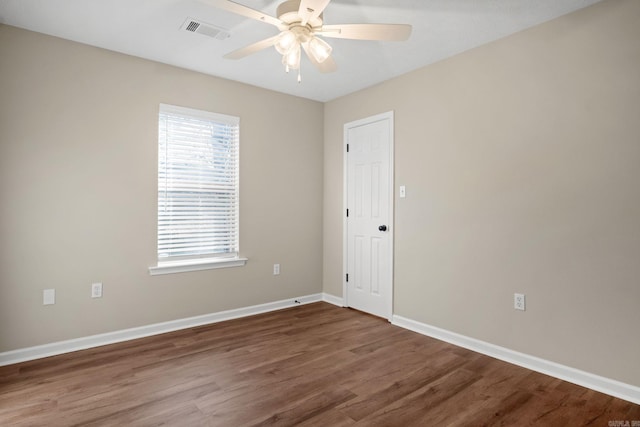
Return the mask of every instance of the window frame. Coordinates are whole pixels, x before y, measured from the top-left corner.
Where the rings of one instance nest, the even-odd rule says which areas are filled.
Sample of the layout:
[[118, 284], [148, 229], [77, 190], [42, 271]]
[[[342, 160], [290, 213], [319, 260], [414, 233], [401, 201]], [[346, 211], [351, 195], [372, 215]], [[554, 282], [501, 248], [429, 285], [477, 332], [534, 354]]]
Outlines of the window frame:
[[202, 253], [183, 256], [160, 256], [160, 212], [161, 208], [160, 193], [163, 187], [160, 182], [162, 170], [161, 164], [161, 145], [162, 145], [160, 128], [163, 114], [182, 116], [187, 120], [192, 119], [209, 121], [218, 124], [236, 126], [235, 149], [236, 161], [239, 163], [239, 135], [240, 117], [232, 116], [184, 107], [166, 104], [160, 104], [158, 112], [158, 123], [157, 148], [158, 148], [156, 181], [158, 185], [157, 189], [156, 210], [156, 251], [157, 265], [149, 267], [150, 275], [168, 274], [222, 268], [244, 266], [249, 259], [239, 256], [239, 218], [239, 164], [235, 168], [234, 186], [235, 190], [235, 231], [237, 242], [234, 246], [237, 252], [211, 253]]

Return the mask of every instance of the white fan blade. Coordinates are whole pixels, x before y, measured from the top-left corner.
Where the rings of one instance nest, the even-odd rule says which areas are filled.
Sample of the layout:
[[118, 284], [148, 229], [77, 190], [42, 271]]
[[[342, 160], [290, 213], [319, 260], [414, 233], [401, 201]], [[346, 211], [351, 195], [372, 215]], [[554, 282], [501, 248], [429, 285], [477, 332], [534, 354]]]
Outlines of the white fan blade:
[[201, 2], [209, 4], [220, 9], [256, 20], [274, 25], [279, 28], [283, 27], [283, 23], [278, 19], [257, 10], [248, 7], [230, 0], [200, 0]]
[[301, 25], [303, 26], [312, 21], [320, 15], [329, 4], [330, 0], [301, 0], [298, 13], [302, 20]]
[[407, 40], [411, 33], [412, 29], [411, 25], [405, 24], [340, 24], [336, 25], [323, 25], [320, 31], [314, 32], [325, 37], [364, 40], [393, 41], [400, 41]]
[[274, 45], [279, 35], [265, 39], [240, 49], [236, 50], [225, 55], [224, 58], [229, 59], [240, 59], [245, 57], [251, 54], [267, 48]]
[[310, 54], [308, 44], [310, 43], [302, 43], [302, 46], [307, 56], [314, 66], [322, 73], [329, 73], [333, 72], [337, 70], [337, 65], [331, 56], [327, 57], [324, 61], [320, 63], [316, 61], [314, 57]]

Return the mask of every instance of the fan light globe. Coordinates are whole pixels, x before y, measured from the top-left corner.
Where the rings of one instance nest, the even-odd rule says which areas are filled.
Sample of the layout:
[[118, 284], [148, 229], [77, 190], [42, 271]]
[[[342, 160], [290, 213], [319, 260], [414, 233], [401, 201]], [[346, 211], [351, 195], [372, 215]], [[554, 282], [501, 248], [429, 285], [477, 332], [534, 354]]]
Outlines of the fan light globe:
[[321, 39], [317, 37], [312, 37], [309, 43], [309, 51], [314, 58], [319, 64], [323, 62], [331, 55], [332, 47], [328, 43]]
[[286, 55], [296, 46], [297, 42], [297, 37], [291, 30], [287, 30], [280, 33], [274, 45], [276, 50], [282, 55]]
[[296, 43], [294, 47], [288, 52], [283, 56], [283, 63], [287, 69], [292, 69], [296, 70], [300, 68], [301, 52], [300, 45]]

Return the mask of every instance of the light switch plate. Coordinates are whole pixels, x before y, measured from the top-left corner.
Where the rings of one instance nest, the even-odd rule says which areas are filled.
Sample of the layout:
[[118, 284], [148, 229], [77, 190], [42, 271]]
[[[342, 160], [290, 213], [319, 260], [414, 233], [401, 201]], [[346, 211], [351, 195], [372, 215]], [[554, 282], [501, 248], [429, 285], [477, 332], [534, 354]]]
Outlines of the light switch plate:
[[406, 187], [403, 185], [399, 187], [399, 197], [401, 198], [405, 198], [406, 196]]

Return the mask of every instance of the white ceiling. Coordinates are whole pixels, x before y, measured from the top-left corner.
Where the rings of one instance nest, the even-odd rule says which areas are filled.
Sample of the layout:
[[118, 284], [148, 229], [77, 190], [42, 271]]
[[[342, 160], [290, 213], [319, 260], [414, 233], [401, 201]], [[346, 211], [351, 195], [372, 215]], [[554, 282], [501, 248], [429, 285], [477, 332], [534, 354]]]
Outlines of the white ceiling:
[[[302, 64], [302, 83], [297, 83], [297, 73], [285, 74], [280, 57], [272, 47], [240, 60], [223, 60], [223, 54], [276, 34], [278, 30], [273, 26], [222, 11], [208, 4], [206, 0], [0, 0], [0, 22], [22, 28], [253, 85], [289, 94], [324, 102], [375, 84], [595, 3], [601, 0], [333, 0], [325, 10], [324, 19], [325, 24], [359, 23], [406, 23], [414, 26], [410, 40], [403, 42], [381, 42], [326, 39], [333, 47], [333, 54], [339, 70], [330, 74], [320, 74], [305, 57]], [[203, 35], [180, 30], [188, 17], [227, 29], [231, 36], [223, 41]], [[236, 0], [244, 5], [275, 16], [275, 10], [280, 1], [262, 0]]]

